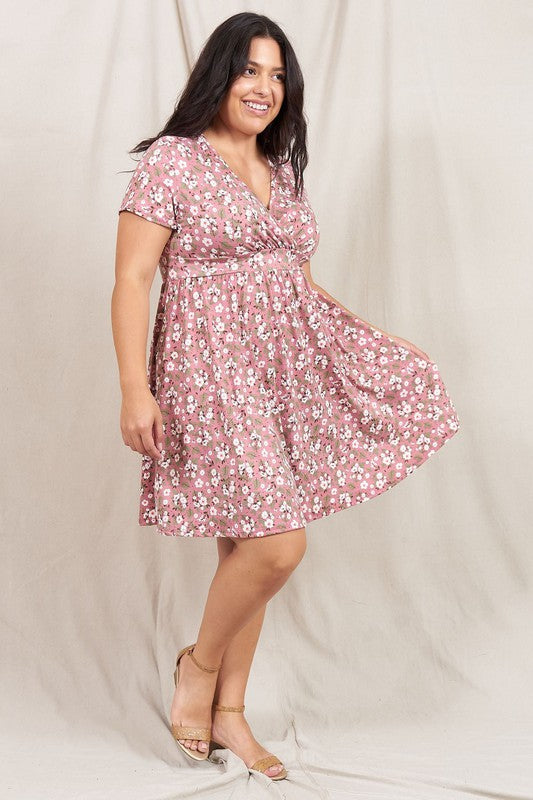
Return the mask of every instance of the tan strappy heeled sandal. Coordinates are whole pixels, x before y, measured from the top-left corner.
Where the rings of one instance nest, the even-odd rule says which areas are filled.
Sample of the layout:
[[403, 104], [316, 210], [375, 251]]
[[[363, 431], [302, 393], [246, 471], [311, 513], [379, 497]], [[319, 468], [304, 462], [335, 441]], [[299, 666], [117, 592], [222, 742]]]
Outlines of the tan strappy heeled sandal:
[[[179, 747], [191, 758], [199, 761], [206, 760], [209, 755], [209, 748], [204, 752], [196, 750], [191, 750], [177, 740], [179, 739], [205, 741], [209, 744], [211, 740], [211, 727], [201, 728], [177, 725], [172, 723], [171, 728], [172, 733]], [[208, 667], [200, 663], [192, 653], [196, 643], [195, 643], [184, 648], [178, 653], [174, 673], [174, 682], [176, 687], [179, 680], [179, 666], [180, 660], [186, 652], [198, 667], [207, 672], [216, 672], [221, 668], [222, 664], [217, 667]]]
[[[248, 767], [249, 770], [255, 770], [265, 774], [267, 769], [275, 765], [280, 764], [283, 766], [281, 761], [274, 754], [270, 754], [256, 761], [251, 767]], [[245, 708], [244, 705], [237, 707], [224, 706], [219, 704], [213, 704], [213, 709], [234, 712], [243, 712]], [[279, 780], [287, 777], [287, 771], [284, 767], [277, 775], [265, 775], [272, 780]], [[211, 740], [209, 748], [209, 755], [211, 755], [213, 749], [225, 748], [223, 745], [213, 740]]]

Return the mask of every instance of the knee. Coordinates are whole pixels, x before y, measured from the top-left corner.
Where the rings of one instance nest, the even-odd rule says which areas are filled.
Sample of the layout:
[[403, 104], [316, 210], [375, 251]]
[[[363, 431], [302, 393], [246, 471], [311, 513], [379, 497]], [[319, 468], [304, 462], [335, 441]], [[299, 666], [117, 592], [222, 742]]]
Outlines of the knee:
[[280, 579], [284, 580], [293, 571], [303, 558], [307, 547], [305, 529], [300, 529], [296, 532], [293, 531], [270, 535], [263, 538], [245, 539], [236, 542], [236, 553], [247, 562], [249, 570], [258, 578], [268, 584], [273, 583], [279, 583]]
[[303, 558], [306, 550], [306, 543], [304, 538], [294, 542], [289, 545], [285, 544], [267, 555], [263, 562], [267, 574], [273, 578], [280, 576], [287, 576], [294, 571]]

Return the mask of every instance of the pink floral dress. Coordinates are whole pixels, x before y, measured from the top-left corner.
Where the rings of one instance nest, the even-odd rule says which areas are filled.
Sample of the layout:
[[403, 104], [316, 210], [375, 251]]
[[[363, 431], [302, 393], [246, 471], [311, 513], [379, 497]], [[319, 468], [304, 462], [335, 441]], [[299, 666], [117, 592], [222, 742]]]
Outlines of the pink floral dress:
[[291, 165], [271, 166], [271, 195], [268, 209], [200, 133], [198, 137], [161, 136], [144, 152], [128, 185], [120, 208], [173, 230], [158, 263], [162, 282], [147, 370], [148, 384], [161, 409], [164, 431], [163, 452], [159, 461], [142, 455], [139, 522], [169, 536], [208, 537], [260, 537], [294, 529], [380, 495], [412, 473], [458, 431], [459, 419], [434, 361], [426, 361], [319, 293], [308, 281], [301, 265], [316, 253], [320, 231], [306, 192], [297, 200]]

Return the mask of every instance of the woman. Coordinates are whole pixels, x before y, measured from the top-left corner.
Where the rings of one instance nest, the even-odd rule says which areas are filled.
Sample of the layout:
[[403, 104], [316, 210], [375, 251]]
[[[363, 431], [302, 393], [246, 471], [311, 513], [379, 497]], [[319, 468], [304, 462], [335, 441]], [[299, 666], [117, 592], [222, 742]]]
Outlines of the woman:
[[[132, 152], [145, 152], [128, 185], [119, 213], [116, 277], [112, 303], [113, 328], [123, 396], [120, 422], [124, 443], [143, 456], [139, 523], [171, 536], [217, 537], [219, 564], [210, 588], [196, 643], [178, 653], [170, 718], [174, 739], [191, 758], [204, 760], [212, 747], [227, 747], [253, 768], [276, 780], [288, 775], [280, 761], [256, 741], [243, 715], [245, 690], [268, 600], [285, 584], [306, 550], [306, 523], [377, 496], [413, 472], [458, 431], [458, 418], [435, 364], [421, 349], [358, 318], [311, 279], [310, 258], [318, 247], [319, 229], [301, 178], [307, 162], [302, 75], [293, 50], [282, 30], [266, 16], [241, 12], [224, 21], [207, 40], [172, 116], [158, 136], [140, 143]], [[158, 263], [163, 280], [147, 367], [145, 360], [150, 288]]]

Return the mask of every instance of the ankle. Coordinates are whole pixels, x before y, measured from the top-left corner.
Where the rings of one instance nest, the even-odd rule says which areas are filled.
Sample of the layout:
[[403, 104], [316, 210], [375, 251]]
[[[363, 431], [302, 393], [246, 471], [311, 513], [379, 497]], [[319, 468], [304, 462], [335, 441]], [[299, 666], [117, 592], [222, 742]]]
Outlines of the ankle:
[[189, 659], [194, 662], [197, 669], [211, 674], [218, 673], [222, 666], [222, 655], [217, 652], [210, 652], [204, 655], [203, 651], [198, 649], [198, 645], [196, 643], [188, 654]]
[[213, 703], [213, 711], [219, 711], [223, 713], [228, 712], [236, 712], [234, 713], [244, 712], [245, 708], [244, 699], [241, 700], [233, 698], [222, 702], [220, 699], [214, 698]]

